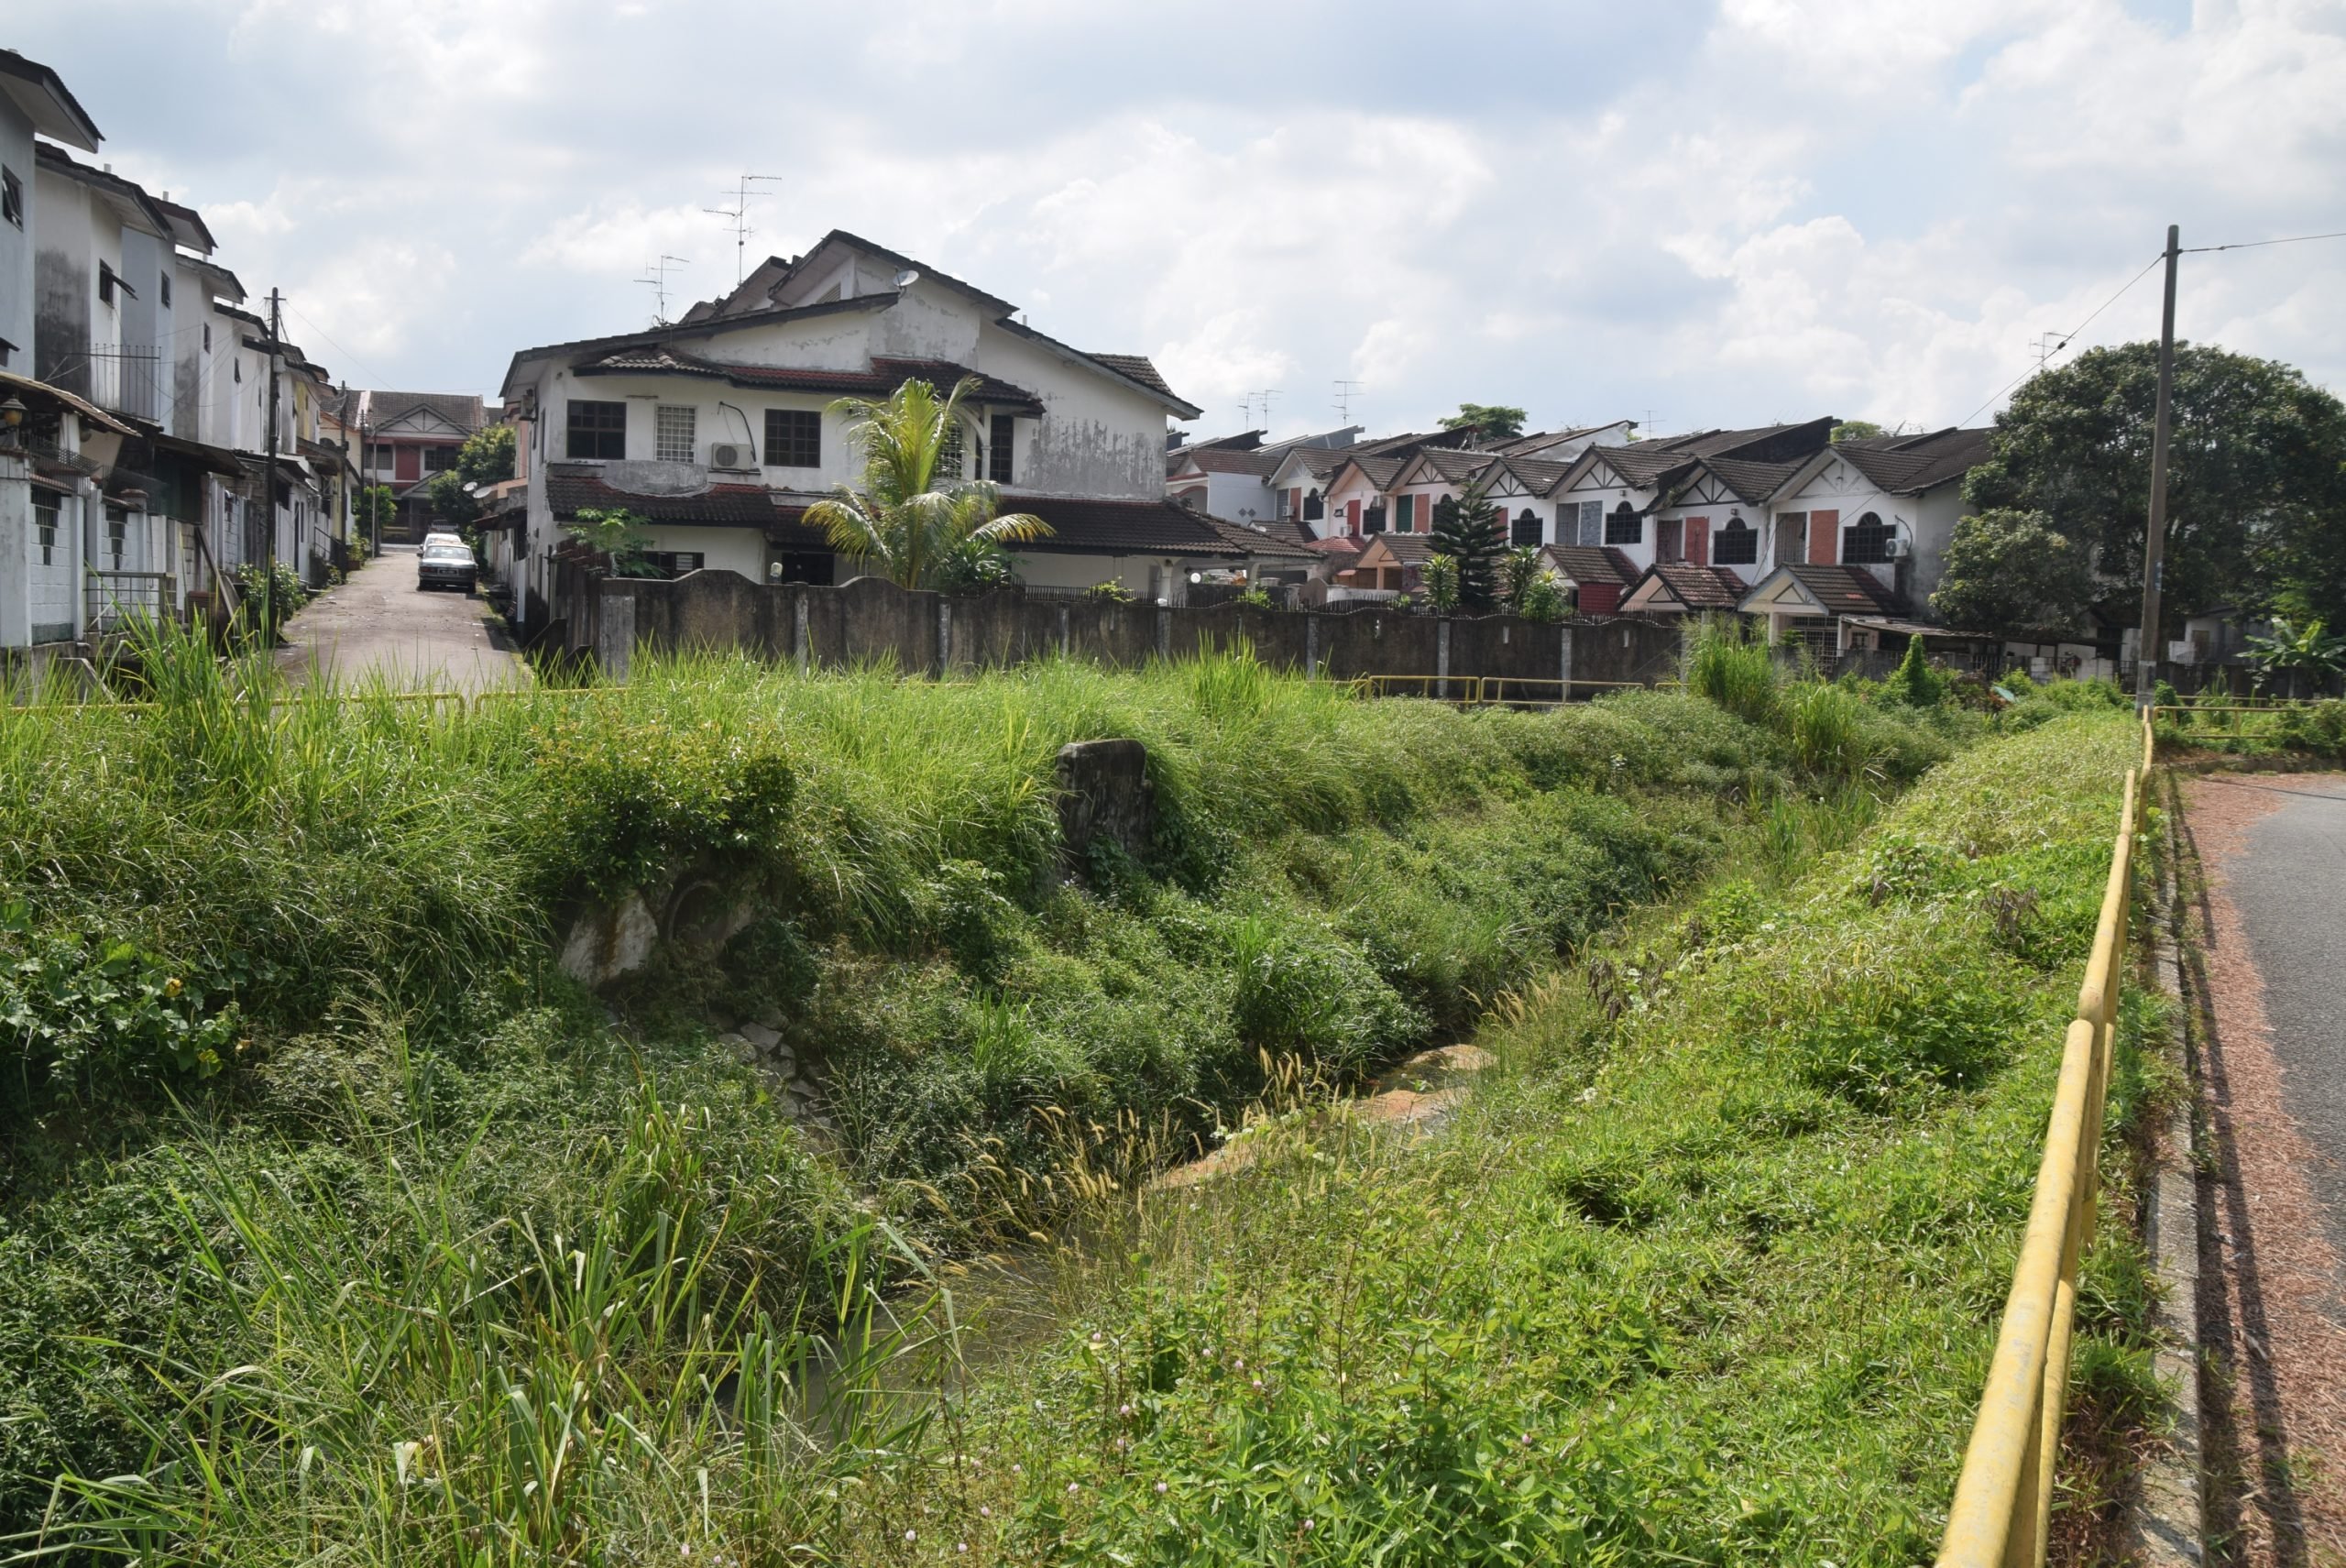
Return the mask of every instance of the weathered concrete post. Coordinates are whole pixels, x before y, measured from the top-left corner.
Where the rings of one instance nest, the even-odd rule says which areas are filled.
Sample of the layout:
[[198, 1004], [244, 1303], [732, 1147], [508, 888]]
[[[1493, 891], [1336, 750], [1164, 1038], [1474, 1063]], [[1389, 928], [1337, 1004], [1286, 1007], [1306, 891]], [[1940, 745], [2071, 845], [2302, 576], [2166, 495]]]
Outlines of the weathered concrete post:
[[1064, 603], [1058, 608], [1059, 653], [1062, 659], [1069, 656], [1070, 646], [1070, 609]]
[[1452, 622], [1446, 616], [1439, 621], [1437, 629], [1437, 696], [1443, 699], [1448, 697]]
[[598, 613], [596, 639], [596, 654], [602, 679], [612, 684], [624, 684], [628, 680], [635, 638], [635, 600], [632, 593], [611, 593], [607, 581], [597, 587]]
[[1306, 611], [1305, 670], [1307, 680], [1316, 680], [1318, 666], [1317, 641], [1318, 616]]
[[1146, 769], [1147, 756], [1144, 743], [1133, 739], [1105, 739], [1066, 744], [1056, 756], [1062, 868], [1069, 875], [1078, 874], [1087, 861], [1090, 846], [1097, 839], [1107, 839], [1135, 858], [1148, 851], [1154, 823], [1154, 797]]
[[1568, 625], [1561, 629], [1560, 687], [1559, 705], [1569, 702], [1573, 677], [1573, 637], [1572, 628]]
[[1169, 661], [1170, 653], [1172, 613], [1169, 609], [1160, 606], [1157, 610], [1157, 651], [1159, 658]]
[[936, 641], [936, 669], [937, 677], [941, 679], [949, 674], [951, 652], [951, 609], [949, 600], [940, 598], [937, 605]]
[[793, 641], [794, 656], [799, 675], [803, 678], [809, 674], [810, 663], [809, 610], [806, 595], [802, 592], [795, 595]]

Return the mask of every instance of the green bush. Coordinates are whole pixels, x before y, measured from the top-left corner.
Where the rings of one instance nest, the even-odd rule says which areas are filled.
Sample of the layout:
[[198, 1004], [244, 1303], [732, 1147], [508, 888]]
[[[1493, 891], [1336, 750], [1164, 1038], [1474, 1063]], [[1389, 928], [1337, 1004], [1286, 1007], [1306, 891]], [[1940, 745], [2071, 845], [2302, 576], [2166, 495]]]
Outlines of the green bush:
[[1778, 715], [1779, 696], [1775, 659], [1764, 641], [1728, 619], [1706, 617], [1699, 623], [1686, 656], [1684, 680], [1687, 688], [1748, 722], [1764, 726], [1772, 723]]

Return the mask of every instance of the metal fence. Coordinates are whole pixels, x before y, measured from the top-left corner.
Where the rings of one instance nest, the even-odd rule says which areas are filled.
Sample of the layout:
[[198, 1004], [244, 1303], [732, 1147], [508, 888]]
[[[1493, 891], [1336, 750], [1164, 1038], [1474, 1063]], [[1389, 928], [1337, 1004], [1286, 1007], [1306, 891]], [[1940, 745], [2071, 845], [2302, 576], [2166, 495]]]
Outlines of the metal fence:
[[168, 573], [91, 570], [87, 574], [86, 593], [87, 623], [92, 632], [115, 632], [136, 620], [158, 621], [176, 615], [178, 606], [175, 579]]
[[2129, 771], [2099, 916], [2074, 1019], [2066, 1030], [2063, 1059], [2030, 1215], [1993, 1357], [1955, 1495], [1938, 1562], [1941, 1568], [2038, 1568], [2045, 1563], [2069, 1362], [2079, 1260], [2092, 1235], [2098, 1209], [2099, 1146], [2129, 932], [2135, 841], [2142, 790], [2154, 759], [2155, 739], [2150, 713], [2143, 715], [2141, 767]]

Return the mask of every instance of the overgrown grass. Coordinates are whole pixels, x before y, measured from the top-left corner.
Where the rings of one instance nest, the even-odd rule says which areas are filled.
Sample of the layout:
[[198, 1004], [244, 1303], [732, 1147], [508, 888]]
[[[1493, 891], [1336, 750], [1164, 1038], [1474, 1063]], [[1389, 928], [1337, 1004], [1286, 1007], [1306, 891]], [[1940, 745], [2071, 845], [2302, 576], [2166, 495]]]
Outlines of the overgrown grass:
[[[1581, 980], [1535, 988], [1486, 1032], [1513, 1069], [1444, 1140], [1419, 1146], [1321, 1120], [1271, 1129], [1244, 1171], [1144, 1205], [1113, 1263], [1076, 1271], [1071, 1332], [1036, 1367], [999, 1373], [981, 1443], [990, 1514], [952, 1517], [991, 1560], [1143, 1563], [1609, 1562], [1913, 1563], [1934, 1552], [2026, 1214], [2063, 1034], [2087, 948], [2134, 730], [2122, 718], [2076, 715], [1987, 746], [1944, 767], [1860, 840], [1781, 894], [1730, 881], [1676, 920], [1639, 924], [1592, 951]], [[2121, 1421], [2150, 1401], [2142, 1260], [2132, 1237], [2108, 1228], [2087, 1264], [2077, 1398]], [[2147, 1091], [2133, 1051], [2143, 1016], [2131, 1002], [2109, 1135], [2122, 1142]], [[887, 1498], [845, 1552], [867, 1550], [930, 1494], [911, 1488]]]
[[[805, 681], [734, 659], [644, 661], [627, 687], [531, 692], [464, 712], [375, 690], [291, 703], [259, 669], [167, 642], [145, 651], [141, 708], [23, 707], [0, 721], [0, 876], [14, 1050], [0, 1094], [7, 1186], [0, 1210], [0, 1515], [45, 1518], [38, 1539], [174, 1560], [305, 1558], [325, 1549], [388, 1561], [608, 1560], [837, 1541], [835, 1560], [919, 1559], [882, 1496], [942, 1518], [1000, 1484], [932, 1459], [968, 1448], [962, 1401], [889, 1397], [940, 1321], [923, 1280], [980, 1247], [1097, 1214], [1152, 1162], [1199, 1148], [1271, 1085], [1343, 1084], [1421, 1044], [1459, 1036], [1641, 907], [1744, 855], [1765, 876], [1845, 842], [1894, 785], [1949, 752], [1942, 728], [1859, 705], [1856, 751], [1833, 753], [1692, 696], [1639, 693], [1553, 715], [1362, 701], [1230, 655], [1127, 675], [1054, 663], [944, 685], [873, 672]], [[685, 866], [761, 915], [722, 951], [669, 950], [620, 991], [623, 1027], [551, 970], [566, 912]], [[1049, 790], [1060, 746], [1108, 735], [1147, 744], [1157, 827], [1136, 856], [1103, 850], [1068, 881]], [[717, 1028], [767, 1018], [820, 1085], [828, 1123], [794, 1121], [774, 1082], [709, 1047]]]

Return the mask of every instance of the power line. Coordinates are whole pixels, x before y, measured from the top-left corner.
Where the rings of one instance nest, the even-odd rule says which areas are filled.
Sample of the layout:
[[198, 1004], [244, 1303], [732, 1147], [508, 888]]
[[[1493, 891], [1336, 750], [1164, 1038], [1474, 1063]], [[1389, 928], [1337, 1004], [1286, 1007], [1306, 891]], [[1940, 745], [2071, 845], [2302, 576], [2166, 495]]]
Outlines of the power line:
[[2205, 247], [2183, 247], [2177, 254], [2195, 254], [2334, 239], [2346, 238], [2346, 230], [2329, 233], [2290, 236], [2250, 242], [2242, 242]]
[[2030, 376], [2040, 372], [2052, 356], [2064, 349], [2093, 322], [2165, 259], [2163, 251], [2155, 256], [2137, 273], [2074, 328], [2060, 335], [2060, 341], [2048, 349], [2039, 346], [2039, 363], [2035, 369], [2023, 371], [1994, 392], [1957, 424], [1966, 425]]

